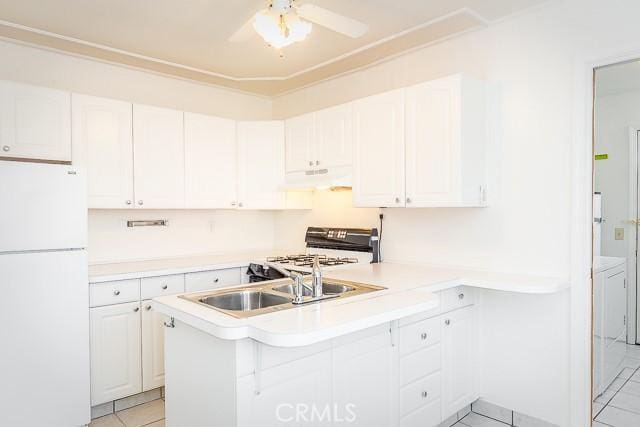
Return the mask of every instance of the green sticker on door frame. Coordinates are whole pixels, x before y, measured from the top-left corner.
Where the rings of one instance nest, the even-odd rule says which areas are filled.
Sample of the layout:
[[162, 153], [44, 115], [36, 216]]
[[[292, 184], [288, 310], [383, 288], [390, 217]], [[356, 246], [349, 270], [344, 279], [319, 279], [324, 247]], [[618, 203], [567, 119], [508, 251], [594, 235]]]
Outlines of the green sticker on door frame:
[[608, 154], [596, 154], [595, 156], [595, 160], [607, 160], [608, 158]]

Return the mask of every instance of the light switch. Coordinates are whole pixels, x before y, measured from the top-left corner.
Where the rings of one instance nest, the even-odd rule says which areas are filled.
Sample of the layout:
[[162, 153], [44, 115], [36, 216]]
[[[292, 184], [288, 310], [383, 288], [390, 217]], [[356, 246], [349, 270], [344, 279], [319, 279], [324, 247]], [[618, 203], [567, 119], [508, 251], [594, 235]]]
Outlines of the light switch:
[[624, 228], [615, 228], [614, 232], [615, 234], [615, 240], [624, 240]]

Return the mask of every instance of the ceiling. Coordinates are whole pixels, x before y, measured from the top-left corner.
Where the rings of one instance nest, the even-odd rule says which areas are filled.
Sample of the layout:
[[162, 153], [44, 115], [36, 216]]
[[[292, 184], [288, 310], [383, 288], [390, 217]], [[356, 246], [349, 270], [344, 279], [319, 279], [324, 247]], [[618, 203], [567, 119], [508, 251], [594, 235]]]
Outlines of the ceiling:
[[411, 49], [490, 23], [503, 17], [547, 0], [298, 0], [299, 4], [312, 3], [366, 23], [369, 27], [369, 32], [359, 39], [352, 39], [316, 25], [307, 40], [282, 49], [283, 56], [267, 46], [257, 34], [245, 43], [231, 43], [226, 39], [254, 14], [266, 6], [265, 0], [0, 0], [0, 37], [162, 73], [269, 96], [276, 95], [372, 64]]
[[636, 91], [640, 90], [640, 60], [637, 60], [604, 67], [597, 69], [595, 78], [596, 84], [596, 96], [602, 96], [615, 95], [630, 91]]

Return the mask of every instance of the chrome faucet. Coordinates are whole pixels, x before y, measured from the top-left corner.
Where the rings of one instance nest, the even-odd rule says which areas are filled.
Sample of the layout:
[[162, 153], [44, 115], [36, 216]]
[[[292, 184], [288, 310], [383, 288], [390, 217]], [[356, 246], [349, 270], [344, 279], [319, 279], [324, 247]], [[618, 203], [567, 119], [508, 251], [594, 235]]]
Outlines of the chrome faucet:
[[310, 292], [315, 293], [312, 287], [304, 283], [304, 277], [300, 272], [287, 270], [276, 264], [268, 262], [266, 262], [265, 265], [278, 271], [287, 277], [293, 280], [293, 285], [294, 297], [292, 303], [296, 304], [300, 304], [304, 302], [304, 288], [308, 289]]
[[312, 286], [313, 290], [312, 290], [314, 298], [319, 298], [323, 296], [323, 285], [322, 287], [323, 279], [322, 272], [320, 266], [318, 257], [316, 254], [312, 268]]

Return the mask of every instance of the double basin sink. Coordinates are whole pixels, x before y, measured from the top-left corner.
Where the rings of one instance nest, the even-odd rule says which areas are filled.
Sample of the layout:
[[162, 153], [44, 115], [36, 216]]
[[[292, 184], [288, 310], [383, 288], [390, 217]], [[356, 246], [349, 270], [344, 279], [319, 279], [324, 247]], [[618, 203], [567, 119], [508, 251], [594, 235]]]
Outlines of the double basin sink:
[[[255, 285], [238, 288], [224, 289], [185, 295], [180, 297], [238, 318], [244, 318], [293, 308], [300, 305], [293, 303], [294, 291], [294, 286], [292, 281], [288, 279], [282, 279], [271, 281], [261, 282]], [[318, 302], [322, 300], [349, 297], [385, 289], [380, 287], [333, 280], [323, 280], [323, 296], [319, 298], [313, 298], [310, 290], [305, 287], [303, 291], [304, 300], [302, 304]], [[305, 279], [305, 283], [310, 283]]]

